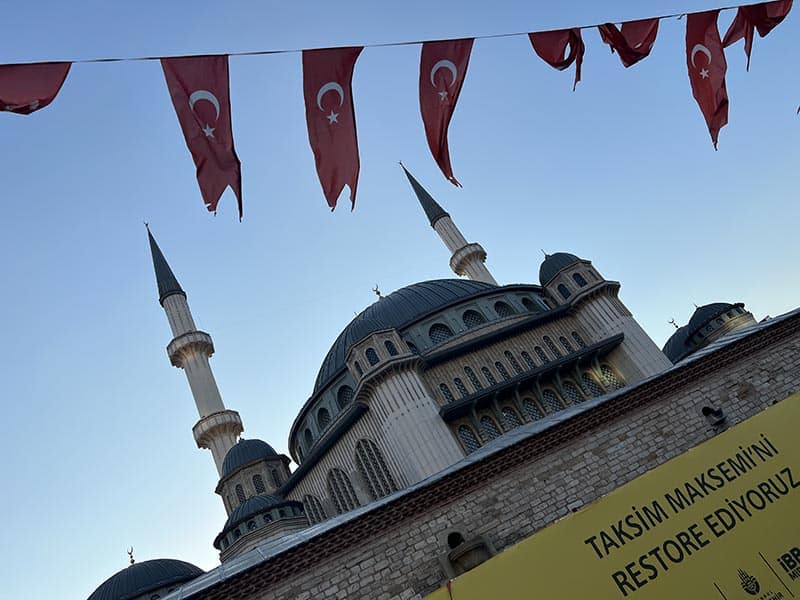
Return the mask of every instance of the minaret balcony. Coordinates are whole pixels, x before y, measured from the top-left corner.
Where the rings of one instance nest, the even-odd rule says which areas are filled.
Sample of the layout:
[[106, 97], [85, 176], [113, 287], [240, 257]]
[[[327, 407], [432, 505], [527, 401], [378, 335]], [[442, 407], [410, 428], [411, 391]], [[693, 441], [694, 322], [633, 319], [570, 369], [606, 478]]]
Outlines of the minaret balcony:
[[469, 243], [454, 252], [450, 260], [450, 267], [458, 276], [464, 276], [467, 272], [468, 265], [477, 261], [481, 263], [485, 262], [487, 254], [483, 247], [477, 243]]
[[187, 356], [194, 354], [199, 354], [209, 357], [214, 353], [214, 347], [212, 339], [210, 335], [201, 331], [191, 331], [174, 338], [167, 347], [167, 351], [172, 365], [178, 367], [182, 367]]
[[199, 448], [211, 448], [216, 440], [227, 438], [237, 438], [243, 431], [242, 421], [239, 413], [233, 410], [224, 410], [209, 415], [199, 420], [193, 427], [193, 434]]

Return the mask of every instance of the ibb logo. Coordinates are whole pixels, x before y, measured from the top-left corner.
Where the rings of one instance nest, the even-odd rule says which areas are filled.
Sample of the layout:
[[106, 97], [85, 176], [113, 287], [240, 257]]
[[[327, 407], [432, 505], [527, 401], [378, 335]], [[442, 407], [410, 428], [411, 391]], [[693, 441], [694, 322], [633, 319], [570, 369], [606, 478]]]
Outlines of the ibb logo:
[[737, 569], [740, 579], [741, 585], [745, 592], [751, 595], [756, 595], [760, 590], [760, 585], [757, 579], [742, 569]]
[[780, 556], [777, 560], [778, 563], [790, 577], [793, 580], [800, 578], [800, 548], [794, 547]]

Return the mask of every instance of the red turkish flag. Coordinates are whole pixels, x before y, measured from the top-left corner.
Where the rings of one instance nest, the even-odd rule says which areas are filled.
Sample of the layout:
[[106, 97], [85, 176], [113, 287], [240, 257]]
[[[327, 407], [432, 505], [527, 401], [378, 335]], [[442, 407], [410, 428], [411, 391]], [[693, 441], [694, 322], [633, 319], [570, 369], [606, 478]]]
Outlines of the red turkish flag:
[[29, 114], [50, 104], [56, 96], [67, 76], [72, 63], [66, 62], [54, 63], [50, 62], [19, 65], [0, 65], [0, 111], [6, 111], [21, 114]]
[[303, 51], [303, 84], [309, 140], [314, 155], [318, 175], [328, 204], [333, 210], [345, 185], [349, 185], [351, 205], [354, 208], [360, 165], [352, 91], [352, 80], [355, 63], [364, 47], [346, 47], [342, 48]]
[[616, 51], [619, 55], [621, 61], [626, 68], [631, 66], [649, 55], [655, 41], [659, 24], [659, 19], [655, 18], [622, 23], [621, 29], [617, 29], [616, 25], [609, 23], [598, 26], [602, 41], [610, 46], [612, 53]]
[[474, 39], [465, 39], [423, 43], [421, 52], [419, 86], [420, 109], [428, 143], [433, 156], [445, 177], [456, 186], [462, 186], [453, 175], [448, 146], [448, 129], [467, 71], [470, 55]]
[[760, 37], [764, 37], [787, 16], [792, 6], [792, 0], [778, 0], [754, 5], [739, 7], [735, 17], [723, 39], [723, 47], [727, 47], [744, 38], [745, 42], [744, 50], [747, 57], [747, 69], [749, 72], [750, 59], [754, 35], [754, 29], [758, 30]]
[[228, 55], [160, 59], [170, 95], [187, 144], [197, 168], [197, 178], [203, 199], [208, 210], [215, 212], [220, 198], [229, 185], [237, 197], [240, 221], [242, 217], [241, 179], [241, 165], [235, 150], [232, 131], [229, 86]]
[[688, 73], [694, 96], [706, 120], [713, 143], [716, 150], [719, 130], [728, 122], [728, 98], [725, 80], [727, 66], [717, 23], [719, 9], [705, 12], [689, 14], [687, 18], [686, 39], [686, 49]]
[[[535, 52], [546, 62], [558, 70], [565, 70], [574, 62], [576, 67], [573, 92], [581, 77], [581, 69], [585, 48], [579, 28], [541, 32], [529, 33], [529, 38]], [[569, 45], [569, 54], [565, 53]]]

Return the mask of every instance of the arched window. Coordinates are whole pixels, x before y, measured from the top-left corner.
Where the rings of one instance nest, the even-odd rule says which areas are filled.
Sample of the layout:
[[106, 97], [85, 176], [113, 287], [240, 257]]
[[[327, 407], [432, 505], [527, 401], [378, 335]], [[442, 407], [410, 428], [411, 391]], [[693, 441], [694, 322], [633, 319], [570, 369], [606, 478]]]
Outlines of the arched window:
[[565, 407], [554, 391], [550, 389], [544, 389], [542, 395], [545, 407], [548, 412], [556, 412], [561, 410]]
[[544, 414], [539, 406], [533, 399], [529, 398], [523, 398], [523, 407], [528, 417], [533, 421], [538, 420], [544, 418]]
[[318, 410], [317, 415], [317, 421], [320, 431], [324, 430], [331, 422], [331, 417], [329, 411], [323, 407]]
[[508, 304], [501, 301], [499, 301], [494, 304], [494, 309], [500, 318], [506, 317], [513, 316], [515, 313], [514, 309]]
[[563, 284], [559, 284], [557, 288], [559, 292], [563, 299], [567, 300], [570, 296], [570, 292], [566, 286], [562, 283]]
[[574, 352], [574, 350], [572, 346], [569, 342], [564, 336], [560, 336], [559, 339], [562, 345], [568, 353], [570, 353]]
[[313, 435], [310, 429], [306, 428], [304, 432], [304, 438], [307, 446], [309, 449], [312, 445], [314, 441]]
[[392, 341], [390, 340], [386, 340], [384, 344], [388, 354], [391, 356], [397, 356], [399, 353], [396, 347]]
[[454, 401], [455, 399], [452, 394], [448, 386], [444, 383], [440, 383], [439, 388], [445, 401], [449, 403]]
[[623, 387], [623, 384], [609, 365], [601, 365], [601, 375], [604, 383], [607, 387], [615, 390]]
[[467, 366], [468, 367], [464, 367], [464, 371], [476, 391], [483, 389], [483, 387], [480, 381], [477, 376], [471, 368]]
[[455, 385], [462, 397], [465, 397], [469, 396], [469, 393], [463, 382], [460, 378], [456, 378], [455, 377], [454, 382]]
[[246, 499], [245, 493], [241, 484], [237, 484], [235, 487], [235, 492], [238, 500], [240, 504], [245, 503]]
[[586, 348], [586, 344], [580, 335], [576, 332], [572, 332], [572, 335], [571, 333], [573, 339], [580, 348]]
[[535, 369], [536, 365], [529, 353], [525, 351], [524, 350], [521, 354], [522, 357], [529, 369]]
[[337, 394], [337, 403], [340, 409], [343, 409], [347, 406], [352, 402], [354, 396], [354, 392], [352, 388], [347, 385], [343, 385], [338, 389]]
[[275, 487], [278, 488], [282, 485], [282, 480], [277, 469], [272, 469], [271, 471], [271, 475], [272, 481]]
[[587, 285], [587, 282], [583, 276], [579, 273], [574, 273], [572, 277], [575, 282], [578, 286], [583, 287]]
[[453, 336], [452, 330], [446, 325], [440, 323], [436, 323], [429, 328], [429, 339], [435, 344], [440, 344]]
[[499, 437], [501, 433], [497, 425], [494, 420], [490, 417], [485, 415], [486, 416], [481, 417], [480, 422], [481, 428], [484, 438], [491, 440]]
[[584, 399], [577, 387], [570, 381], [565, 381], [562, 386], [566, 397], [572, 404], [583, 402]]
[[304, 458], [304, 453], [302, 447], [298, 446], [297, 446], [296, 450], [296, 454], [298, 458], [298, 461], [302, 462]]
[[522, 298], [522, 303], [526, 310], [530, 311], [531, 312], [535, 312], [538, 310], [537, 309], [533, 301], [528, 298]]
[[303, 501], [305, 513], [311, 525], [321, 522], [327, 518], [321, 503], [319, 499], [312, 495], [304, 495]]
[[416, 346], [413, 342], [406, 340], [406, 344], [411, 352], [414, 354], [419, 354], [418, 348]]
[[490, 385], [494, 385], [498, 384], [494, 376], [489, 369], [489, 368], [485, 366], [481, 368], [481, 371], [484, 376], [489, 383]]
[[237, 527], [233, 532], [233, 534], [234, 540], [238, 540], [241, 536], [242, 534], [241, 530]]
[[544, 336], [543, 340], [549, 349], [556, 358], [561, 358], [562, 355], [549, 336]]
[[262, 476], [259, 474], [255, 474], [252, 479], [253, 485], [255, 490], [257, 494], [262, 494], [266, 493], [266, 488]]
[[383, 456], [377, 445], [370, 440], [362, 439], [357, 442], [355, 450], [356, 456], [356, 464], [364, 480], [367, 484], [370, 494], [374, 500], [390, 494], [398, 489], [396, 484], [386, 464]]
[[467, 310], [463, 315], [462, 319], [464, 323], [467, 328], [474, 328], [486, 323], [486, 319], [481, 314], [474, 310]]
[[379, 358], [375, 349], [370, 347], [366, 349], [365, 355], [370, 365], [373, 366], [379, 362]]
[[522, 422], [514, 409], [508, 406], [503, 406], [501, 410], [506, 426], [506, 429], [511, 429], [522, 426]]
[[361, 366], [357, 360], [354, 364], [356, 371], [359, 377], [363, 376], [363, 370]]
[[505, 351], [504, 354], [505, 357], [509, 362], [516, 373], [519, 374], [523, 372], [520, 365], [514, 356], [510, 351]]
[[251, 520], [247, 522], [247, 527], [249, 531], [252, 531], [256, 529], [257, 527], [255, 520]]
[[549, 359], [546, 354], [540, 346], [536, 346], [534, 349], [535, 352], [539, 358], [543, 363], [548, 363]]
[[498, 371], [503, 378], [507, 380], [508, 379], [510, 379], [510, 375], [503, 363], [499, 362], [495, 362], [495, 366]]
[[360, 505], [352, 485], [346, 473], [342, 470], [338, 468], [334, 468], [328, 473], [327, 480], [327, 484], [328, 490], [336, 508], [338, 514], [342, 514], [356, 508]]
[[580, 376], [585, 388], [591, 393], [593, 397], [597, 397], [601, 396], [605, 393], [602, 388], [590, 374], [585, 372]]
[[458, 436], [464, 449], [468, 454], [473, 452], [480, 448], [481, 445], [473, 430], [469, 426], [461, 425], [458, 430]]

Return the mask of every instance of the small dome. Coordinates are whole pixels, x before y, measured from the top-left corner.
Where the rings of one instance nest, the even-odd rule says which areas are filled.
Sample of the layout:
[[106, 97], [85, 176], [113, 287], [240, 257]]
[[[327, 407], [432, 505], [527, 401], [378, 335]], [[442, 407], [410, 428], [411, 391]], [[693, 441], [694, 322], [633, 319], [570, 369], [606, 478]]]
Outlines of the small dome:
[[689, 331], [687, 326], [683, 326], [674, 332], [672, 336], [668, 339], [663, 348], [662, 351], [673, 364], [676, 363], [690, 352], [690, 348], [687, 344]]
[[301, 502], [290, 500], [286, 500], [274, 495], [263, 494], [254, 496], [248, 499], [232, 512], [226, 521], [222, 531], [217, 536], [214, 542], [215, 547], [220, 548], [220, 542], [222, 538], [239, 525], [247, 521], [257, 515], [275, 508], [290, 506], [296, 507], [302, 511], [303, 507]]
[[563, 269], [582, 260], [573, 254], [562, 252], [558, 252], [551, 255], [546, 255], [545, 259], [540, 266], [539, 273], [539, 281], [542, 286], [547, 284]]
[[226, 477], [241, 467], [260, 460], [266, 459], [277, 458], [278, 454], [271, 446], [262, 440], [254, 439], [242, 439], [228, 451], [223, 462], [221, 478]]
[[129, 600], [158, 589], [172, 585], [176, 586], [191, 580], [205, 573], [201, 569], [189, 563], [178, 560], [168, 559], [156, 559], [133, 564], [117, 573], [105, 581], [89, 596], [88, 600]]
[[717, 317], [738, 306], [744, 306], [741, 304], [736, 305], [728, 303], [712, 303], [697, 308], [687, 325], [690, 336], [703, 328], [704, 326]]

